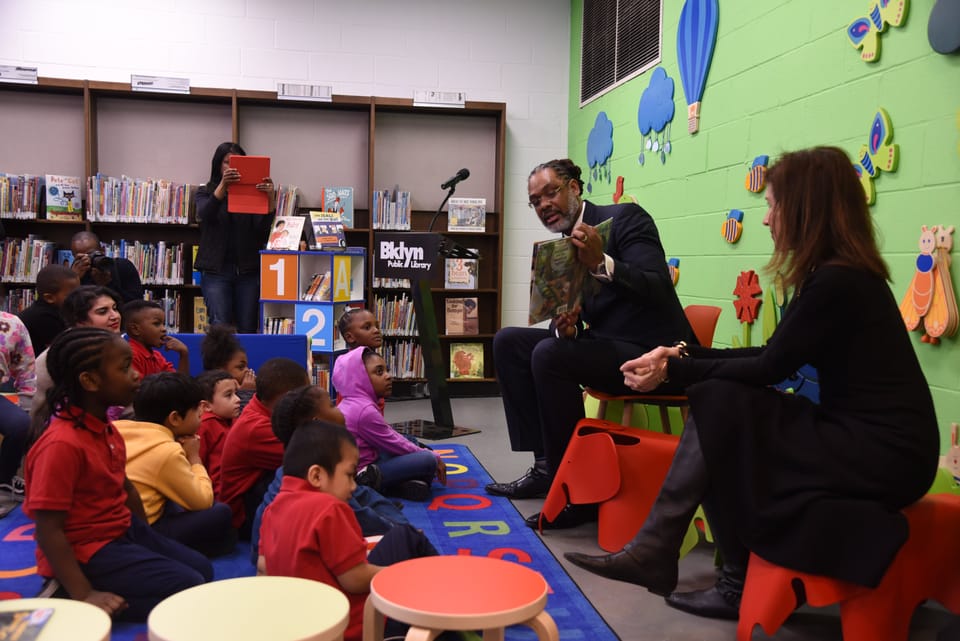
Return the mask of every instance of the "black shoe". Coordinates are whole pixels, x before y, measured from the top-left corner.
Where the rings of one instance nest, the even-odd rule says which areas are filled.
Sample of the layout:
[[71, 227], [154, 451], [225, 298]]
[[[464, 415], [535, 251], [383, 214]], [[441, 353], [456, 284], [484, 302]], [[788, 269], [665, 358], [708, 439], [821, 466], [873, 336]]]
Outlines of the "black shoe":
[[397, 487], [399, 495], [402, 499], [418, 502], [424, 502], [430, 499], [432, 495], [430, 484], [422, 480], [413, 479], [401, 482]]
[[[568, 504], [556, 517], [553, 521], [548, 521], [545, 517], [542, 521], [542, 530], [551, 530], [573, 528], [585, 523], [596, 521], [598, 517], [597, 506], [594, 504], [582, 505], [576, 505]], [[527, 526], [535, 529], [539, 529], [541, 525], [540, 518], [540, 513], [538, 512], [524, 519]]]
[[564, 557], [575, 565], [603, 577], [635, 584], [647, 588], [650, 592], [663, 596], [669, 595], [676, 587], [678, 576], [676, 559], [671, 559], [663, 555], [654, 555], [649, 563], [645, 563], [632, 556], [626, 549], [613, 554], [594, 556], [571, 552], [564, 553]]
[[672, 607], [702, 617], [730, 620], [738, 620], [741, 593], [721, 592], [716, 585], [707, 589], [681, 593], [676, 591], [665, 598], [666, 603]]
[[515, 499], [542, 498], [546, 497], [553, 479], [544, 471], [532, 467], [523, 476], [516, 480], [508, 483], [489, 483], [484, 490], [489, 494]]
[[367, 486], [376, 491], [380, 490], [382, 482], [382, 475], [379, 468], [376, 464], [370, 463], [356, 474], [356, 484]]

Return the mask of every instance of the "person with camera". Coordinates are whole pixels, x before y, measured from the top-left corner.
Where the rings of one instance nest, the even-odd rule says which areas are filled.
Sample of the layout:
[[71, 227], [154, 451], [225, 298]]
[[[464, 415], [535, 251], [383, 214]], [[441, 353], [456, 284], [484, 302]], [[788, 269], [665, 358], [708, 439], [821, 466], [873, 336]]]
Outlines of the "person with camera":
[[97, 235], [88, 231], [80, 231], [71, 238], [71, 248], [74, 258], [72, 268], [80, 279], [81, 285], [96, 285], [110, 288], [119, 294], [123, 303], [143, 299], [144, 290], [139, 273], [132, 262], [124, 258], [113, 258], [106, 256]]

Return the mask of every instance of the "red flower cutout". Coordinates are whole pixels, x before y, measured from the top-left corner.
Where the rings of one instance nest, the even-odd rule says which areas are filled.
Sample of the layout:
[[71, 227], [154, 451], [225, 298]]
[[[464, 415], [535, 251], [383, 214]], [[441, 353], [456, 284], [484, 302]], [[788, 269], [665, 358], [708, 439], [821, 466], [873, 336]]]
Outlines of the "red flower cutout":
[[738, 297], [734, 301], [737, 317], [741, 323], [752, 323], [756, 320], [761, 302], [761, 299], [753, 297], [762, 294], [762, 289], [759, 284], [759, 280], [757, 274], [752, 270], [741, 272], [737, 279], [737, 284], [733, 292]]

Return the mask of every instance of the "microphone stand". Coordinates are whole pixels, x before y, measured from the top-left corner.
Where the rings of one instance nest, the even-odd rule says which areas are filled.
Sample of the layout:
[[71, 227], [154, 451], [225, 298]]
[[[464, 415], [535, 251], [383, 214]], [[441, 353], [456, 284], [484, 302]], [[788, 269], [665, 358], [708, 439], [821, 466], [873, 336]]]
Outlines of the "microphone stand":
[[449, 199], [455, 192], [456, 186], [456, 182], [450, 186], [446, 195], [443, 200], [439, 206], [428, 227], [428, 232], [432, 232], [435, 223], [438, 218], [442, 212], [442, 209]]

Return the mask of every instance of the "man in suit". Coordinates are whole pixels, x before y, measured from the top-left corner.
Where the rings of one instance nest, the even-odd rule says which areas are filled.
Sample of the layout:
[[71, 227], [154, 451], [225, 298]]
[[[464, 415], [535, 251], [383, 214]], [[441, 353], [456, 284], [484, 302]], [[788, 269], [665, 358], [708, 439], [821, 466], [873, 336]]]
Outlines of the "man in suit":
[[75, 234], [71, 240], [71, 250], [75, 258], [71, 267], [80, 279], [81, 285], [96, 285], [108, 287], [119, 294], [123, 303], [143, 299], [144, 292], [140, 276], [134, 264], [126, 258], [113, 258], [105, 256], [100, 242], [95, 233], [82, 231]]
[[[528, 178], [529, 204], [547, 229], [570, 237], [577, 250], [578, 260], [588, 268], [596, 284], [585, 289], [581, 306], [552, 320], [549, 329], [505, 327], [494, 336], [493, 352], [513, 451], [533, 451], [535, 463], [523, 477], [508, 483], [490, 483], [486, 492], [515, 499], [545, 497], [577, 422], [584, 417], [582, 385], [615, 394], [634, 394], [624, 384], [619, 365], [660, 345], [696, 341], [674, 289], [656, 226], [650, 215], [635, 203], [601, 206], [582, 200], [581, 169], [568, 159], [558, 159], [536, 166]], [[547, 528], [571, 527], [596, 517], [595, 506], [569, 506], [552, 522], [544, 522]], [[612, 225], [606, 245], [595, 226], [612, 217]], [[536, 528], [539, 513], [527, 518], [527, 524]], [[675, 392], [667, 381], [657, 392]]]

